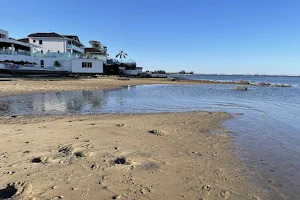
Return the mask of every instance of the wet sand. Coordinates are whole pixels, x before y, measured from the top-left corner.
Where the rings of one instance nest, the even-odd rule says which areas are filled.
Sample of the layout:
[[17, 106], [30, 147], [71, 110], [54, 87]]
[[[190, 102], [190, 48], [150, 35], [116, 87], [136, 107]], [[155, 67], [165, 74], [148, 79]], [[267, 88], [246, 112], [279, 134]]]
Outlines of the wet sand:
[[[13, 196], [18, 199], [159, 199], [267, 199], [266, 191], [252, 184], [243, 172], [244, 168], [237, 157], [231, 152], [234, 148], [231, 138], [221, 126], [221, 122], [229, 117], [227, 113], [191, 112], [189, 113], [122, 115], [116, 114], [63, 116], [29, 117], [2, 117], [0, 127], [0, 198]], [[224, 132], [224, 134], [211, 134], [210, 131]]]
[[[84, 79], [66, 78], [0, 78], [0, 97], [23, 94], [45, 92], [54, 92], [76, 90], [85, 90], [108, 89], [117, 88], [130, 85], [132, 86], [136, 85], [149, 84], [219, 84], [218, 82], [201, 80], [189, 80], [171, 81], [166, 78], [129, 78], [129, 80], [124, 79], [116, 77], [101, 77], [99, 78], [88, 78]], [[223, 82], [223, 84], [233, 84], [235, 83], [229, 82]]]

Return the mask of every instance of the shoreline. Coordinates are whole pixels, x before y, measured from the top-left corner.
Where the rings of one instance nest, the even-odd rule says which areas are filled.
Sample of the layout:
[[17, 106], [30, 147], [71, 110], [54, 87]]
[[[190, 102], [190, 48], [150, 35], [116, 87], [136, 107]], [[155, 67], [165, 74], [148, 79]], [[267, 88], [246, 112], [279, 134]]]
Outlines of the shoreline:
[[30, 94], [46, 92], [59, 92], [79, 90], [85, 90], [87, 91], [101, 89], [117, 89], [121, 87], [130, 85], [133, 86], [139, 85], [158, 84], [186, 85], [220, 84], [235, 85], [254, 86], [277, 87], [291, 87], [284, 85], [272, 85], [264, 83], [256, 84], [248, 84], [247, 81], [238, 81], [234, 82], [230, 81], [223, 82], [223, 81], [196, 80], [180, 79], [182, 80], [172, 81], [167, 78], [129, 78], [129, 80], [116, 77], [102, 77], [100, 78], [85, 78], [81, 79], [67, 78], [0, 78], [0, 97], [1, 97]]
[[[263, 189], [251, 183], [242, 171], [245, 169], [239, 158], [232, 152], [234, 148], [231, 137], [220, 124], [230, 116], [226, 113], [210, 112], [187, 112], [183, 113], [143, 114], [114, 114], [92, 115], [68, 115], [55, 117], [47, 116], [29, 118], [25, 117], [9, 118], [9, 123], [1, 124], [0, 157], [1, 162], [0, 173], [4, 174], [0, 179], [0, 187], [3, 188], [7, 184], [19, 182], [13, 186], [25, 189], [16, 197], [42, 199], [61, 197], [65, 199], [77, 199], [81, 196], [90, 199], [111, 199], [115, 197], [122, 199], [162, 199], [166, 197], [173, 199], [263, 199], [267, 197]], [[211, 134], [210, 131], [225, 132], [222, 134]], [[159, 130], [157, 135], [152, 134], [152, 130]]]

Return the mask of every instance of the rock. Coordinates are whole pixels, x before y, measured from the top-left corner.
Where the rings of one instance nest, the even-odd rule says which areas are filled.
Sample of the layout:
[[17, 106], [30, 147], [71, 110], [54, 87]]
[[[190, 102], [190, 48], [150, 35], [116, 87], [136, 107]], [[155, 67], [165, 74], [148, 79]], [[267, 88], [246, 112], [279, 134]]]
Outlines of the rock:
[[248, 81], [243, 80], [239, 80], [234, 83], [240, 84], [249, 85], [251, 83]]
[[270, 86], [272, 84], [268, 83], [260, 82], [253, 85], [260, 86]]
[[248, 88], [244, 86], [236, 86], [232, 89], [235, 90], [247, 91], [248, 89]]
[[289, 84], [273, 84], [275, 85], [271, 85], [274, 87], [293, 87]]

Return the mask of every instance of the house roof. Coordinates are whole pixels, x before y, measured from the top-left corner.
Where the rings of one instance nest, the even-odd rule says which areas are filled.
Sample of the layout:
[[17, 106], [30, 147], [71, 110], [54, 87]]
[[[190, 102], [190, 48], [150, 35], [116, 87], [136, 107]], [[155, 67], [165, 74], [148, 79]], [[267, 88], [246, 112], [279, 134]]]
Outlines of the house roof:
[[49, 38], [63, 38], [72, 40], [83, 46], [83, 43], [82, 45], [78, 37], [79, 36], [73, 35], [61, 35], [57, 33], [53, 32], [48, 32], [50, 33], [34, 33], [27, 36], [30, 37], [37, 37], [46, 38], [44, 37]]
[[85, 53], [91, 53], [100, 54], [104, 54], [104, 52], [103, 51], [99, 51], [98, 49], [90, 47], [86, 47], [88, 48], [85, 48]]
[[27, 36], [30, 37], [52, 37], [59, 38], [63, 38], [65, 37], [61, 35], [54, 32], [49, 32], [51, 33], [34, 33]]
[[79, 36], [73, 35], [63, 35], [63, 36], [76, 41], [80, 43], [80, 41], [78, 37]]
[[26, 43], [29, 43], [29, 39], [27, 38], [21, 38], [23, 39], [18, 39], [18, 41]]

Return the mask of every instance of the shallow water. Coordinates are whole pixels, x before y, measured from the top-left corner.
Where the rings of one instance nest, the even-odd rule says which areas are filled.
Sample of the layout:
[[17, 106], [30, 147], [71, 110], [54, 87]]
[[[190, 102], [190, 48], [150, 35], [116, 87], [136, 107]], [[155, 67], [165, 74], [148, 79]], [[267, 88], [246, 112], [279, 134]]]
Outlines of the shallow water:
[[244, 80], [248, 81], [252, 83], [257, 83], [262, 82], [274, 84], [289, 84], [295, 86], [297, 86], [300, 82], [300, 76], [269, 76], [261, 75], [257, 76], [247, 75], [198, 75], [194, 74], [196, 75], [171, 75], [169, 76], [181, 77], [186, 79], [197, 80], [205, 80], [224, 81], [235, 81]]
[[217, 111], [225, 111], [231, 113], [243, 113], [241, 115], [225, 122], [225, 126], [233, 131], [234, 139], [238, 145], [243, 158], [250, 166], [259, 170], [262, 181], [271, 188], [275, 190], [286, 190], [287, 199], [297, 199], [297, 191], [300, 185], [300, 88], [296, 87], [286, 88], [249, 86], [247, 91], [238, 91], [232, 90], [233, 85], [142, 85], [144, 86], [126, 87], [121, 89], [109, 90], [83, 91], [62, 92], [35, 94], [0, 98], [0, 115], [7, 115], [56, 114], [79, 113], [83, 114], [92, 113], [138, 113], [161, 112], [176, 112], [200, 110]]

